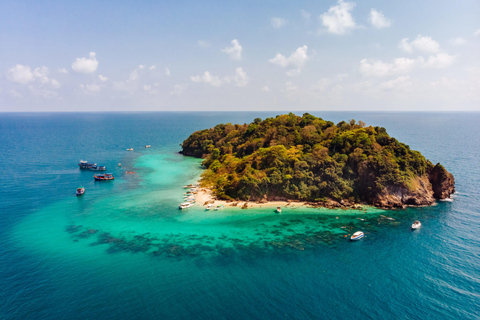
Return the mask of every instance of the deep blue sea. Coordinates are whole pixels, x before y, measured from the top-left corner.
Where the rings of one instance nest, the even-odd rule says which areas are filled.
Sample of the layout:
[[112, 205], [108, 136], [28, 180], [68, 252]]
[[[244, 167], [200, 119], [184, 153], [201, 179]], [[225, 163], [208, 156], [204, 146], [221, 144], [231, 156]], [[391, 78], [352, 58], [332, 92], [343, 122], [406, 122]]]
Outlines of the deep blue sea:
[[[193, 131], [212, 127], [219, 123], [250, 123], [255, 117], [266, 118], [283, 112], [197, 112], [182, 113], [34, 113], [0, 114], [0, 310], [0, 319], [386, 319], [480, 319], [480, 113], [397, 113], [309, 112], [335, 123], [353, 118], [371, 125], [385, 127], [390, 135], [418, 150], [434, 163], [440, 162], [455, 176], [457, 192], [451, 202], [440, 202], [434, 206], [393, 211], [384, 211], [369, 207], [366, 211], [301, 208], [284, 208], [281, 216], [269, 208], [246, 209], [227, 207], [218, 211], [206, 211], [200, 206], [178, 210], [184, 192], [183, 185], [197, 181], [201, 171], [201, 160], [179, 156], [180, 144]], [[77, 164], [81, 159], [104, 165], [116, 176], [114, 181], [94, 182], [92, 171], [80, 170]], [[367, 236], [358, 242], [349, 242], [344, 236], [362, 229]], [[414, 220], [421, 220], [422, 227], [412, 233], [410, 226]], [[87, 188], [84, 196], [76, 197], [75, 190], [79, 185]]]

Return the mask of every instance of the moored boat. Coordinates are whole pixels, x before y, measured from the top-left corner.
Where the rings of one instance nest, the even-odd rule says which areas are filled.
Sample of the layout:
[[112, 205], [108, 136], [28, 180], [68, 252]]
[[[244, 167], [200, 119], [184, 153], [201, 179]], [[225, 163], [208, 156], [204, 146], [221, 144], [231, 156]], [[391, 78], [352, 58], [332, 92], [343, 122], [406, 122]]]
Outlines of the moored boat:
[[356, 232], [352, 235], [350, 239], [353, 241], [359, 240], [360, 239], [364, 237], [364, 233], [362, 231], [358, 231]]
[[183, 202], [185, 203], [181, 203], [179, 206], [179, 209], [185, 209], [193, 206], [193, 203], [189, 202]]
[[225, 205], [219, 205], [215, 207], [214, 210], [215, 211], [219, 210], [225, 207], [223, 206]]
[[420, 220], [419, 222], [418, 220], [414, 222], [411, 227], [413, 231], [414, 230], [420, 228], [421, 225]]
[[282, 210], [281, 207], [277, 207], [276, 210], [277, 213], [281, 213]]
[[98, 181], [109, 180], [114, 180], [114, 176], [110, 173], [106, 173], [104, 174], [100, 174], [94, 175], [94, 179]]
[[133, 151], [135, 149], [131, 148], [128, 148], [127, 151]]
[[91, 167], [87, 169], [94, 171], [105, 171], [106, 169], [106, 167], [102, 165], [93, 165], [95, 166], [91, 166]]
[[85, 189], [82, 185], [82, 187], [78, 187], [76, 190], [76, 195], [79, 196], [84, 194], [85, 193]]
[[150, 145], [146, 145], [145, 148], [150, 148], [152, 146]]
[[82, 160], [80, 160], [80, 162], [78, 164], [81, 169], [90, 169], [92, 167], [98, 165], [95, 163], [90, 163], [86, 161]]
[[208, 211], [212, 209], [213, 208], [213, 204], [208, 204], [210, 205], [207, 205], [205, 210]]

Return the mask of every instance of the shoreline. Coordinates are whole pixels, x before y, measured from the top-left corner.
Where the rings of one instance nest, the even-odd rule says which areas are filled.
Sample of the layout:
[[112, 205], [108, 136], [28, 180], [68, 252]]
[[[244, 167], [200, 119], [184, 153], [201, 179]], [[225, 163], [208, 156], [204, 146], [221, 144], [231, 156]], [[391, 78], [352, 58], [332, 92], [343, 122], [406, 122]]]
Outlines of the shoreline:
[[294, 208], [302, 207], [315, 208], [340, 209], [349, 210], [347, 209], [366, 211], [368, 206], [365, 204], [342, 204], [335, 201], [331, 201], [324, 203], [317, 203], [305, 201], [296, 201], [292, 200], [286, 201], [272, 201], [258, 202], [241, 200], [239, 201], [220, 200], [215, 198], [212, 194], [211, 190], [202, 186], [198, 190], [195, 196], [195, 203], [200, 206], [205, 206], [212, 203], [215, 206], [238, 207], [243, 209], [254, 208], [260, 208], [264, 207], [269, 208], [276, 208], [278, 207], [283, 208], [287, 207]]

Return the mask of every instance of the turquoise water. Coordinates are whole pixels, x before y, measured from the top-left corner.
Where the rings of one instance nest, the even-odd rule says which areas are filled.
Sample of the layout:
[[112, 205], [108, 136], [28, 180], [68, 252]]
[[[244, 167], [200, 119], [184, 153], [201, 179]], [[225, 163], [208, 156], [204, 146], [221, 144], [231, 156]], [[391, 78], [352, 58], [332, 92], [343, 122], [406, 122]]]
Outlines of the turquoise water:
[[[205, 211], [200, 205], [181, 211], [176, 208], [182, 200], [183, 185], [196, 181], [201, 172], [200, 160], [178, 155], [179, 145], [191, 132], [221, 123], [247, 123], [258, 117], [274, 116], [278, 113], [120, 113], [116, 114], [1, 114], [0, 123], [4, 152], [0, 156], [2, 167], [0, 172], [1, 290], [0, 319], [312, 319], [316, 318], [343, 319], [350, 317], [381, 319], [477, 319], [480, 302], [479, 196], [480, 187], [478, 114], [313, 113], [333, 122], [354, 118], [370, 124], [384, 126], [392, 136], [420, 151], [434, 163], [440, 162], [456, 176], [457, 192], [453, 202], [439, 202], [436, 206], [395, 211], [384, 211], [369, 207], [365, 211], [303, 208], [283, 208], [282, 215], [275, 214], [272, 208], [242, 209], [228, 206], [218, 211]], [[114, 181], [94, 182], [92, 172], [77, 169], [80, 158], [102, 164], [117, 177]], [[353, 244], [345, 236], [362, 229], [367, 237]], [[415, 219], [423, 221], [421, 229], [413, 232], [408, 228]], [[75, 197], [75, 187], [85, 185], [86, 194]]]

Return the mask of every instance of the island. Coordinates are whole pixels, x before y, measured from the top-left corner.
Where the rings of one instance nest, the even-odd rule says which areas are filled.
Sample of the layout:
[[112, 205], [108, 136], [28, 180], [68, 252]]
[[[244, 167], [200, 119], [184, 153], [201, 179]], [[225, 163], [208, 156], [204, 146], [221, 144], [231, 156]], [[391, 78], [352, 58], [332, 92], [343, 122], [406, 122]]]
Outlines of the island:
[[301, 201], [328, 207], [341, 207], [367, 204], [382, 208], [403, 208], [407, 206], [431, 206], [436, 200], [447, 199], [455, 192], [454, 177], [439, 162], [435, 165], [417, 151], [411, 150], [409, 146], [388, 135], [385, 128], [368, 126], [362, 121], [342, 121], [337, 124], [306, 113], [302, 117], [291, 113], [265, 119], [256, 118], [251, 124], [219, 124], [212, 128], [193, 132], [181, 145], [181, 154], [204, 159], [202, 163], [205, 168], [200, 181], [201, 186], [209, 189], [218, 200], [267, 202], [272, 201]]

